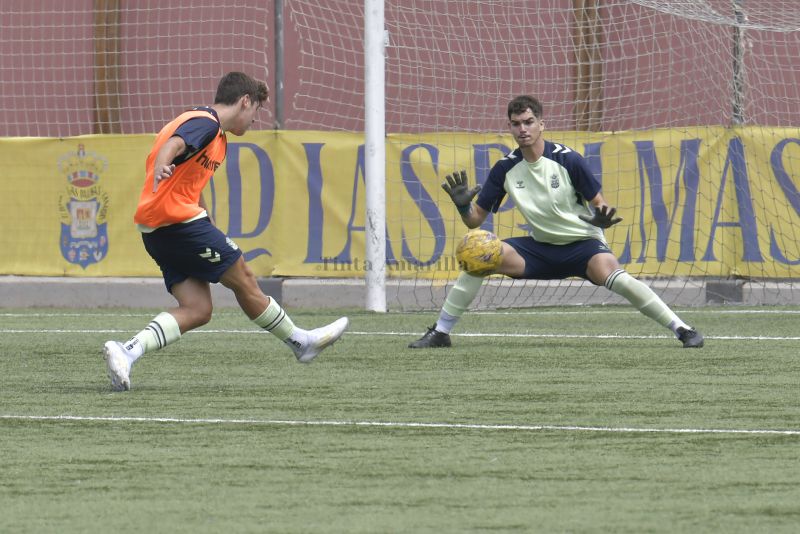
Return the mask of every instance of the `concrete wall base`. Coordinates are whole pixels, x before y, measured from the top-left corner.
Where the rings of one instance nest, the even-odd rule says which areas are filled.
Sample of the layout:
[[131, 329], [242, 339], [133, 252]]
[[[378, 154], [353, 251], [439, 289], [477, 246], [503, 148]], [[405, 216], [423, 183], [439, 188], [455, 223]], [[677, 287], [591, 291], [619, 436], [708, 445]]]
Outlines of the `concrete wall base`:
[[[83, 308], [115, 308], [120, 307], [161, 308], [174, 306], [175, 300], [167, 293], [161, 278], [85, 278], [0, 276], [0, 306], [7, 308], [48, 307]], [[792, 282], [758, 282], [742, 280], [693, 279], [689, 280], [644, 280], [671, 306], [701, 306], [727, 304], [760, 305], [800, 305], [800, 291], [794, 292]], [[605, 289], [580, 280], [558, 281], [514, 281], [501, 277], [489, 277], [473, 304], [474, 309], [519, 308], [539, 306], [627, 304], [623, 299]], [[258, 280], [262, 290], [289, 308], [364, 308], [366, 300], [365, 282], [359, 279], [265, 278]], [[387, 282], [387, 305], [390, 310], [438, 310], [452, 284], [434, 281], [392, 280]], [[232, 292], [218, 284], [212, 284], [212, 296], [216, 307], [239, 307]]]

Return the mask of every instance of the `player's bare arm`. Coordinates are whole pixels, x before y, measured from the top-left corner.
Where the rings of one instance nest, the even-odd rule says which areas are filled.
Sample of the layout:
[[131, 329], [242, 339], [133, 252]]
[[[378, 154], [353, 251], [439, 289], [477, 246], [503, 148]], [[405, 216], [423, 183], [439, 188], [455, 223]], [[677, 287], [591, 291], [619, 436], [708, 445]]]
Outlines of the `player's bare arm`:
[[462, 214], [462, 220], [468, 228], [473, 229], [480, 227], [486, 219], [489, 212], [485, 210], [475, 203], [472, 203], [470, 211], [466, 214]]
[[153, 193], [157, 191], [160, 181], [167, 179], [172, 176], [175, 166], [172, 162], [177, 157], [183, 154], [186, 150], [186, 145], [183, 139], [179, 136], [174, 136], [167, 140], [158, 153], [154, 162]]

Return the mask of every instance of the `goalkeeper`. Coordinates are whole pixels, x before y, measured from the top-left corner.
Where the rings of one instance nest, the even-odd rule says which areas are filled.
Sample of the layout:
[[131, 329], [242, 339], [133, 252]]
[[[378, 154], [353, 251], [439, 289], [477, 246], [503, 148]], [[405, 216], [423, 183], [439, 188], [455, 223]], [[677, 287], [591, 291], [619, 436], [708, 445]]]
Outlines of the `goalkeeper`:
[[243, 73], [233, 71], [223, 76], [218, 85], [214, 105], [194, 108], [181, 114], [161, 130], [146, 161], [146, 175], [134, 221], [142, 235], [145, 248], [161, 270], [167, 290], [176, 300], [178, 305], [155, 316], [145, 328], [124, 343], [108, 340], [103, 348], [108, 374], [114, 390], [128, 390], [131, 386], [131, 366], [143, 355], [178, 341], [182, 334], [210, 322], [212, 313], [211, 283], [220, 283], [233, 291], [240, 307], [253, 323], [274, 335], [288, 346], [300, 362], [307, 363], [342, 335], [348, 323], [348, 318], [342, 318], [326, 326], [309, 331], [297, 327], [278, 303], [263, 293], [237, 245], [215, 226], [206, 208], [202, 191], [226, 156], [227, 131], [241, 137], [254, 122], [256, 114], [268, 97], [266, 86]]
[[[497, 212], [507, 193], [530, 226], [529, 236], [509, 238], [503, 241], [499, 265], [491, 272], [515, 278], [547, 280], [580, 277], [607, 288], [631, 302], [640, 312], [672, 331], [685, 348], [700, 348], [704, 342], [702, 334], [681, 320], [649, 287], [623, 270], [605, 240], [603, 230], [621, 221], [613, 207], [609, 207], [600, 191], [600, 183], [594, 178], [582, 156], [569, 148], [543, 139], [542, 105], [535, 97], [524, 95], [510, 100], [507, 111], [509, 129], [519, 147], [496, 163], [491, 170], [484, 186], [469, 187], [465, 171], [448, 176], [442, 186], [454, 202], [466, 226], [472, 229], [480, 227], [490, 212]], [[451, 342], [449, 334], [461, 316], [468, 308], [480, 289], [484, 277], [462, 272], [447, 297], [436, 323], [419, 339], [409, 344], [410, 348], [450, 347]]]

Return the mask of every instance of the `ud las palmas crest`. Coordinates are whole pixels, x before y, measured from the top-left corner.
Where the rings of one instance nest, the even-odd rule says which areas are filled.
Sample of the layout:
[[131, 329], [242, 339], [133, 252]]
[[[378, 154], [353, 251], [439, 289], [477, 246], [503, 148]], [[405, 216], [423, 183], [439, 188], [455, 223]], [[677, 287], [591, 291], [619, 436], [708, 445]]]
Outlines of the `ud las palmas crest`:
[[77, 151], [68, 153], [59, 158], [58, 167], [67, 180], [66, 191], [60, 195], [59, 208], [61, 219], [60, 247], [63, 257], [71, 263], [80, 265], [84, 270], [90, 264], [99, 262], [107, 255], [108, 245], [107, 219], [109, 203], [109, 196], [99, 184], [101, 173], [106, 170], [108, 164], [105, 158], [91, 152], [87, 153], [83, 144], [79, 144]]

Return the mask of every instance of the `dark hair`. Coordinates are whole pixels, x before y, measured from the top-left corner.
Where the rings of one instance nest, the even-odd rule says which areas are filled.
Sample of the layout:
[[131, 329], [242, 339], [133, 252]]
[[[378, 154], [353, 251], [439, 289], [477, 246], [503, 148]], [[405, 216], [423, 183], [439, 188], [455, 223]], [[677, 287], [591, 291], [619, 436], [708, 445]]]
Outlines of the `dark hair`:
[[223, 76], [219, 82], [214, 102], [214, 104], [234, 105], [243, 95], [249, 95], [253, 102], [262, 105], [266, 100], [268, 96], [268, 91], [266, 85], [241, 72], [229, 72]]
[[543, 111], [541, 102], [535, 97], [528, 95], [521, 95], [514, 98], [509, 102], [507, 110], [508, 118], [510, 119], [512, 115], [518, 115], [523, 113], [528, 109], [530, 109], [534, 116], [538, 119], [542, 119], [542, 115]]

